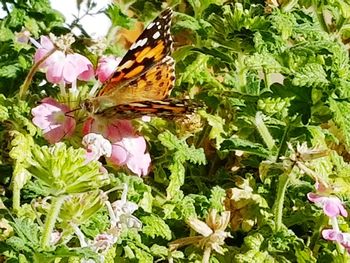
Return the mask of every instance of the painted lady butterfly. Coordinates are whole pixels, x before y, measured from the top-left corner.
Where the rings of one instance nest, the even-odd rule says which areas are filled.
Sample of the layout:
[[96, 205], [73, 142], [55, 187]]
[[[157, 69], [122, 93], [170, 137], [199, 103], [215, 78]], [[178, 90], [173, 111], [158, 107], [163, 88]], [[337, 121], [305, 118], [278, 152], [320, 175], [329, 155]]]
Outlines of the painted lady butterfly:
[[178, 101], [179, 100], [166, 99], [169, 95], [174, 86], [175, 78], [174, 59], [170, 56], [173, 44], [170, 32], [171, 21], [173, 11], [168, 7], [156, 18], [150, 23], [138, 38], [132, 45], [121, 61], [114, 73], [102, 88], [96, 97], [85, 101], [83, 107], [93, 114], [105, 117], [117, 117], [123, 119], [130, 119], [139, 117], [143, 115], [160, 116], [166, 116], [170, 117], [182, 115], [193, 112], [193, 104], [186, 100]]

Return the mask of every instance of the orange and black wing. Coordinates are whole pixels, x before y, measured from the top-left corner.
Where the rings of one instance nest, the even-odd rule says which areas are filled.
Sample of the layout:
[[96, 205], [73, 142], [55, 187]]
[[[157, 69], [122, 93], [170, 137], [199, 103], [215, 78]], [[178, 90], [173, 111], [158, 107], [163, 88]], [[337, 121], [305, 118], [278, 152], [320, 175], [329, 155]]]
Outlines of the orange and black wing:
[[[139, 80], [147, 81], [150, 77], [146, 77], [147, 73], [151, 75], [166, 71], [173, 70], [173, 66], [170, 68], [166, 58], [172, 51], [172, 40], [170, 30], [172, 14], [172, 10], [169, 8], [163, 11], [159, 16], [150, 23], [124, 56], [116, 70], [111, 77], [98, 93], [98, 96], [109, 97], [117, 97], [117, 95], [123, 92], [128, 92], [136, 94], [139, 91], [134, 91], [132, 88], [121, 91], [118, 90], [129, 85], [136, 87], [141, 87], [135, 83]], [[153, 74], [148, 72], [153, 70]], [[116, 104], [121, 103], [117, 101]]]
[[126, 104], [122, 104], [111, 107], [107, 109], [96, 114], [104, 118], [113, 119], [111, 118], [124, 119], [132, 119], [139, 118], [143, 116], [148, 116], [168, 118], [181, 117], [194, 113], [199, 106], [195, 104], [189, 100], [183, 99], [185, 100], [167, 99], [168, 100], [156, 101], [149, 101], [137, 102]]

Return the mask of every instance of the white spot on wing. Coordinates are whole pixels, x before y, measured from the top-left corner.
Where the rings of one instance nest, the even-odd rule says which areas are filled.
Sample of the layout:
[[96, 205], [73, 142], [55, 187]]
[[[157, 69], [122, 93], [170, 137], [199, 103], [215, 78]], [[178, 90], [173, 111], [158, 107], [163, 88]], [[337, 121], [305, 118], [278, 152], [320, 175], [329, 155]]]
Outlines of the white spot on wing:
[[152, 22], [151, 22], [147, 27], [146, 29], [150, 29], [156, 24]]
[[142, 39], [141, 39], [134, 43], [132, 45], [130, 48], [130, 50], [136, 49], [137, 47], [141, 47], [145, 45], [146, 44], [148, 39], [146, 38]]
[[155, 32], [153, 35], [153, 39], [156, 39], [160, 37], [160, 35], [159, 31]]

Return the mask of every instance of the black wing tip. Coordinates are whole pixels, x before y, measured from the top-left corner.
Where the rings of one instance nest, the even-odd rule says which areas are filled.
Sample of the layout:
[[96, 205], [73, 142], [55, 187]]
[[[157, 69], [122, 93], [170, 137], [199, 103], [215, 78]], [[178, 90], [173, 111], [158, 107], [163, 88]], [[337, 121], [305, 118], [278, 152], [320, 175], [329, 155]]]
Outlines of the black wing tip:
[[173, 11], [171, 7], [168, 7], [162, 11], [160, 15], [162, 17], [168, 17], [166, 16], [172, 17], [173, 13]]

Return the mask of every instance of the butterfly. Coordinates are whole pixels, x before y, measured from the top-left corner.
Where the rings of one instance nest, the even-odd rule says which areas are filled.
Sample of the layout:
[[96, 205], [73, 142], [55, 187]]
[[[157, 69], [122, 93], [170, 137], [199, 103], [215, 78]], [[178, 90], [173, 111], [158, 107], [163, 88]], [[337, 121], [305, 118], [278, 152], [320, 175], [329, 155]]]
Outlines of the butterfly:
[[173, 43], [170, 31], [171, 22], [173, 13], [171, 9], [167, 8], [147, 26], [138, 38], [131, 46], [121, 61], [112, 75], [98, 93], [96, 97], [87, 100], [83, 103], [83, 107], [96, 116], [111, 117], [116, 117], [124, 119], [129, 119], [141, 117], [142, 115], [161, 116], [177, 116], [194, 112], [194, 105], [187, 100], [180, 101], [167, 98], [174, 86], [175, 80], [175, 64], [174, 60], [170, 55], [173, 49]]

